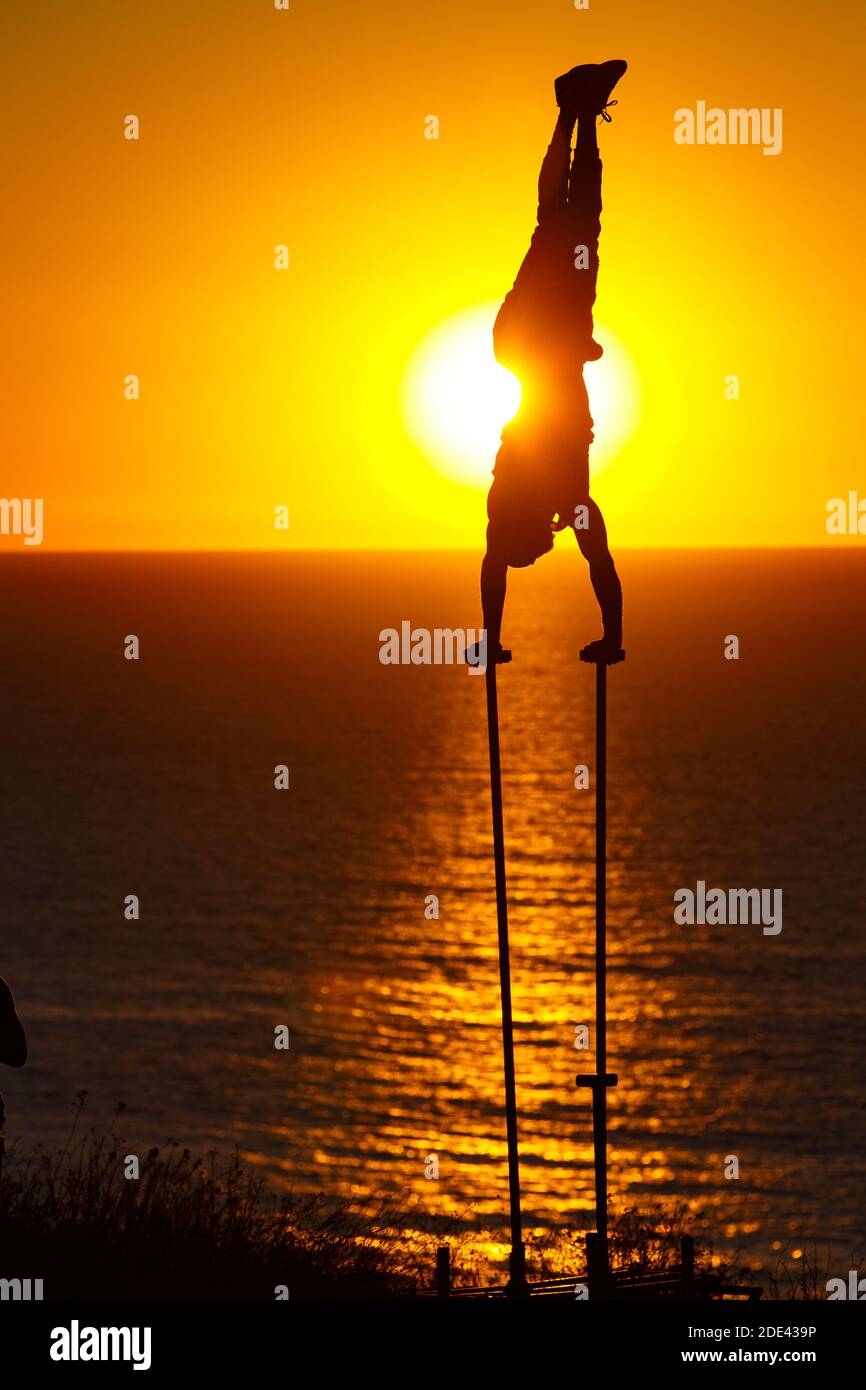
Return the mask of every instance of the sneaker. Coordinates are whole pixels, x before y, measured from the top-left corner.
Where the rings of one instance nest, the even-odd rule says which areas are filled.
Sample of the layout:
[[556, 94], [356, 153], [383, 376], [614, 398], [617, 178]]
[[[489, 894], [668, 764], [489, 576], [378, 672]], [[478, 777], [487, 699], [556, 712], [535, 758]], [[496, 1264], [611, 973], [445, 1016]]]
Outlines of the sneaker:
[[628, 69], [625, 60], [613, 60], [600, 64], [586, 64], [577, 66], [555, 80], [555, 90], [557, 105], [570, 111], [601, 115], [607, 120], [606, 108], [616, 103], [610, 101], [610, 96], [616, 84]]

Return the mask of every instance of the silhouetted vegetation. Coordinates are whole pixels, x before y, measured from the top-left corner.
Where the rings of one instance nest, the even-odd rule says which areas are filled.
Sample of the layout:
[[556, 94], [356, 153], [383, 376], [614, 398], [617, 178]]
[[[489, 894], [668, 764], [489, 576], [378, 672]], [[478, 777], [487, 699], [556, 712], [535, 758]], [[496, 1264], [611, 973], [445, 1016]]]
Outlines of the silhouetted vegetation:
[[248, 1173], [236, 1154], [220, 1161], [213, 1152], [204, 1160], [175, 1144], [142, 1154], [138, 1179], [124, 1176], [124, 1158], [131, 1151], [113, 1131], [100, 1136], [91, 1131], [77, 1138], [74, 1132], [59, 1153], [38, 1153], [24, 1164], [6, 1159], [0, 1191], [0, 1274], [43, 1278], [46, 1299], [274, 1299], [277, 1286], [287, 1286], [290, 1298], [377, 1298], [409, 1293], [420, 1279], [416, 1262], [423, 1254], [403, 1239], [397, 1242], [399, 1211], [393, 1203], [371, 1202], [327, 1210], [322, 1198], [297, 1198], [273, 1193], [259, 1176]]
[[827, 1282], [834, 1277], [847, 1277], [850, 1269], [860, 1276], [864, 1261], [852, 1254], [844, 1270], [832, 1267], [829, 1250], [822, 1260], [816, 1244], [812, 1248], [794, 1252], [787, 1247], [781, 1251], [777, 1263], [769, 1279], [770, 1295], [775, 1300], [813, 1300], [826, 1298]]
[[[38, 1152], [25, 1161], [8, 1155], [0, 1187], [0, 1276], [42, 1278], [46, 1299], [169, 1299], [274, 1300], [282, 1286], [292, 1299], [383, 1299], [411, 1297], [433, 1285], [436, 1247], [449, 1244], [455, 1287], [505, 1282], [505, 1266], [490, 1261], [490, 1231], [474, 1228], [469, 1210], [449, 1219], [428, 1215], [417, 1199], [378, 1198], [335, 1205], [321, 1196], [282, 1195], [245, 1167], [238, 1155], [196, 1157], [176, 1143], [140, 1154], [138, 1177], [125, 1176], [125, 1159], [138, 1151], [114, 1133], [77, 1132], [85, 1098], [82, 1092], [70, 1137], [59, 1152]], [[709, 1242], [700, 1238], [701, 1218], [681, 1205], [612, 1212], [610, 1235], [612, 1268], [663, 1271], [679, 1263], [681, 1236], [689, 1230], [699, 1236], [696, 1266], [750, 1283], [749, 1273], [714, 1261]], [[573, 1230], [526, 1236], [530, 1278], [564, 1275], [584, 1278], [583, 1232]], [[823, 1297], [816, 1257], [805, 1257], [791, 1274], [782, 1258], [769, 1290], [773, 1298]]]

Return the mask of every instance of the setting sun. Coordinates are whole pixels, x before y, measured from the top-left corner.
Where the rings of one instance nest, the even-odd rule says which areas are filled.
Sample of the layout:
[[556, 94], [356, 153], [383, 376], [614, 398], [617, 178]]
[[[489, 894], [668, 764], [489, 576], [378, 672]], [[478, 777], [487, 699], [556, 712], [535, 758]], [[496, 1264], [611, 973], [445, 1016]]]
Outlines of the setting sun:
[[521, 388], [516, 376], [495, 361], [492, 345], [492, 327], [499, 305], [495, 302], [467, 309], [441, 323], [424, 338], [408, 364], [403, 386], [403, 415], [408, 432], [418, 446], [442, 472], [462, 482], [481, 487], [488, 483], [503, 426], [514, 416], [520, 404]]
[[[426, 335], [408, 362], [403, 382], [402, 401], [404, 423], [411, 438], [440, 472], [464, 484], [480, 488], [488, 486], [502, 428], [518, 411], [522, 389], [516, 377], [494, 359], [491, 330], [499, 305], [497, 301], [466, 309], [442, 322]], [[584, 368], [597, 437], [591, 451], [591, 469], [594, 474], [614, 457], [635, 430], [639, 411], [639, 384], [632, 361], [618, 340], [601, 324], [595, 333], [605, 350], [603, 359]]]

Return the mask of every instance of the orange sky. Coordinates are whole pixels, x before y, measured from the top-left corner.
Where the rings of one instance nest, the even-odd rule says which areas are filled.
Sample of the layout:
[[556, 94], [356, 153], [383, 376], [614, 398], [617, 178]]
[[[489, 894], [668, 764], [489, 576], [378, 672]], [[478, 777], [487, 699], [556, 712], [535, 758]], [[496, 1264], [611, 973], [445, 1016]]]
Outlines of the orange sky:
[[[532, 233], [536, 172], [553, 124], [552, 77], [574, 63], [621, 56], [630, 62], [612, 125], [601, 130], [605, 193], [597, 314], [627, 352], [640, 385], [638, 426], [593, 486], [615, 545], [859, 544], [826, 535], [826, 501], [866, 485], [859, 447], [863, 304], [860, 240], [863, 212], [862, 18], [850, 0], [807, 7], [767, 0], [696, 6], [693, 0], [594, 0], [581, 12], [568, 0], [442, 0], [434, 6], [294, 0], [284, 13], [265, 0], [10, 3], [2, 14], [6, 311], [2, 414], [3, 497], [44, 497], [45, 548], [481, 547], [485, 492], [453, 480], [407, 432], [400, 401], [405, 367], [423, 336], [449, 315], [503, 297]], [[772, 159], [754, 147], [680, 147], [673, 142], [674, 112], [703, 99], [710, 105], [783, 108], [783, 153]], [[123, 140], [123, 118], [140, 116], [141, 140]], [[126, 374], [140, 375], [141, 400], [124, 400]], [[289, 533], [274, 531], [273, 508], [290, 507]], [[273, 247], [288, 244], [290, 269], [274, 270]], [[439, 116], [440, 140], [424, 140], [424, 116]], [[726, 374], [740, 377], [740, 401], [724, 399]], [[21, 544], [2, 535], [0, 553]]]

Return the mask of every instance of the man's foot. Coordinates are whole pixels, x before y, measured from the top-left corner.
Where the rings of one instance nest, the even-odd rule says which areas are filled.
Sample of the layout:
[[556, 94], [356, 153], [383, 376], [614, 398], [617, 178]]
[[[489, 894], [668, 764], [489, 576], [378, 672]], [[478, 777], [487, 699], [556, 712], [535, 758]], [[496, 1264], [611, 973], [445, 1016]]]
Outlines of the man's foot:
[[601, 64], [586, 64], [577, 66], [555, 80], [555, 91], [557, 103], [560, 107], [572, 112], [606, 116], [605, 108], [612, 104], [610, 96], [616, 84], [628, 69], [625, 60], [611, 60]]
[[606, 637], [604, 637], [586, 645], [581, 649], [580, 656], [581, 661], [593, 664], [602, 664], [607, 665], [621, 663], [625, 658], [625, 652], [618, 643]]

